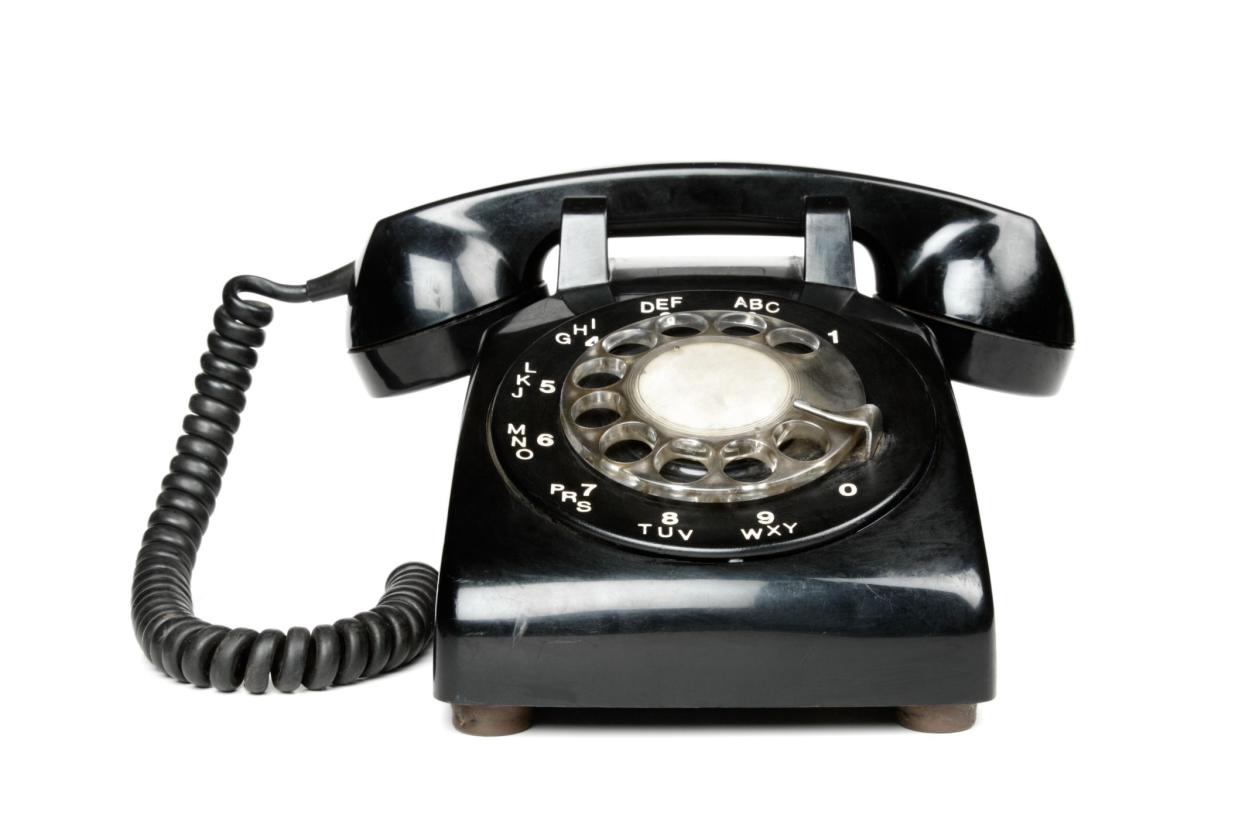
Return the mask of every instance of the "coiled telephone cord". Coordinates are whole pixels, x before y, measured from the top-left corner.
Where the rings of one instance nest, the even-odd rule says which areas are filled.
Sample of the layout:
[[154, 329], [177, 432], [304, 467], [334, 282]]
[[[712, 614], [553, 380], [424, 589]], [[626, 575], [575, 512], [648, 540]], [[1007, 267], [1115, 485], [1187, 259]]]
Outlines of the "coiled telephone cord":
[[404, 666], [425, 650], [433, 631], [437, 570], [423, 563], [405, 563], [392, 572], [377, 607], [329, 625], [262, 631], [213, 625], [194, 616], [190, 581], [197, 553], [217, 498], [257, 356], [274, 313], [270, 304], [241, 297], [247, 292], [283, 302], [298, 303], [346, 295], [352, 284], [354, 268], [350, 265], [302, 285], [287, 285], [252, 276], [239, 276], [227, 281], [198, 374], [181, 435], [137, 557], [132, 590], [132, 619], [136, 635], [149, 660], [172, 678], [229, 693], [242, 685], [252, 693], [265, 693], [269, 683], [286, 693], [301, 685], [313, 690], [347, 684]]

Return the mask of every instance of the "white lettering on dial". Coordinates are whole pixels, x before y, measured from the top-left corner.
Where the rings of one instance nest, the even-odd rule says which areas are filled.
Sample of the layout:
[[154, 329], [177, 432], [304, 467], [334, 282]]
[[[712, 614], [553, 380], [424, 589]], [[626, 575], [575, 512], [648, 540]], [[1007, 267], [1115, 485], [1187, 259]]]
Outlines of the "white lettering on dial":
[[531, 377], [538, 372], [528, 361], [524, 363], [523, 370], [515, 375], [514, 388], [511, 392], [511, 396], [516, 399], [521, 399], [527, 388], [531, 387]]
[[760, 311], [772, 314], [776, 314], [780, 312], [780, 305], [778, 301], [767, 299], [752, 297], [739, 296], [733, 304], [733, 308], [738, 309], [745, 309], [758, 312]]
[[661, 513], [660, 524], [642, 523], [636, 524], [643, 536], [653, 535], [662, 539], [679, 539], [689, 542], [695, 530], [679, 527], [680, 520], [677, 512], [669, 511]]
[[658, 298], [640, 301], [640, 312], [644, 314], [649, 314], [659, 312], [663, 313], [676, 309], [683, 302], [683, 297], [679, 296], [672, 296], [668, 297]]
[[554, 496], [558, 495], [562, 504], [571, 504], [578, 513], [585, 514], [591, 512], [592, 505], [589, 499], [593, 491], [597, 488], [597, 484], [587, 483], [579, 484], [578, 490], [561, 483], [551, 483], [549, 493]]
[[554, 341], [560, 345], [571, 345], [578, 336], [587, 337], [584, 343], [584, 347], [590, 347], [598, 341], [598, 337], [594, 335], [597, 325], [595, 318], [591, 318], [585, 323], [576, 323], [571, 326], [571, 330], [557, 332], [554, 337]]
[[[534, 453], [528, 444], [528, 436], [525, 423], [516, 424], [511, 422], [506, 424], [506, 432], [509, 436], [509, 446], [514, 449], [514, 454], [517, 459], [525, 461], [534, 458]], [[540, 447], [549, 447], [554, 445], [554, 436], [550, 433], [540, 433], [535, 438], [535, 443]]]
[[772, 511], [764, 510], [756, 514], [756, 520], [759, 525], [755, 527], [738, 527], [744, 539], [751, 540], [757, 540], [775, 537], [783, 537], [792, 536], [795, 532], [798, 522], [787, 523], [777, 521], [776, 517]]

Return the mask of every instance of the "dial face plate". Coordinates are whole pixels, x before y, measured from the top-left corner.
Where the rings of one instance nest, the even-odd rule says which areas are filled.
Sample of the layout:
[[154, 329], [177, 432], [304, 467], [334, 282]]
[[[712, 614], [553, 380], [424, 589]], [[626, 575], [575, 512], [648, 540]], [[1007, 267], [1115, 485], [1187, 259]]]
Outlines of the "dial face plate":
[[843, 317], [784, 299], [714, 291], [694, 291], [643, 297], [598, 309], [547, 331], [507, 371], [494, 397], [489, 423], [492, 452], [509, 480], [524, 496], [553, 515], [626, 545], [675, 556], [742, 558], [781, 552], [857, 528], [894, 500], [917, 477], [932, 450], [933, 413], [920, 377], [906, 359], [883, 340]]

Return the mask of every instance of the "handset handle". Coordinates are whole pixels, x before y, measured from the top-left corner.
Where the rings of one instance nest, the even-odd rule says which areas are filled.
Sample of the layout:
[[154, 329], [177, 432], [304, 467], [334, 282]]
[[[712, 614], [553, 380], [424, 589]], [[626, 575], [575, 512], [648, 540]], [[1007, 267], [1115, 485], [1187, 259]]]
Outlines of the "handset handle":
[[794, 167], [712, 163], [645, 166], [579, 173], [516, 183], [435, 202], [388, 218], [378, 223], [360, 264], [351, 327], [353, 349], [359, 352], [466, 317], [478, 319], [490, 309], [506, 309], [542, 291], [539, 269], [544, 254], [559, 241], [566, 199], [606, 200], [609, 236], [709, 233], [801, 236], [807, 231], [807, 200], [839, 200], [847, 204], [854, 236], [874, 258], [878, 296], [912, 313], [934, 329], [952, 374], [966, 381], [1029, 393], [1050, 393], [1058, 385], [1073, 342], [1072, 313], [1059, 271], [1038, 224], [1027, 216], [949, 193], [865, 176]]

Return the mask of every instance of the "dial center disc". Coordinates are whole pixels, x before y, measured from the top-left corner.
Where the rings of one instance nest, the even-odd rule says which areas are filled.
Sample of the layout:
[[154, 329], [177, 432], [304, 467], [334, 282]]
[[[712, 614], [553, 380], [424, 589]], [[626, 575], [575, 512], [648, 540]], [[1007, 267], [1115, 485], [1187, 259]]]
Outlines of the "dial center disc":
[[634, 386], [638, 404], [668, 428], [690, 435], [717, 436], [746, 430], [778, 415], [789, 405], [793, 390], [792, 379], [781, 363], [761, 350], [733, 342], [707, 339], [688, 342], [657, 353], [639, 369]]

